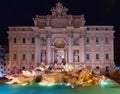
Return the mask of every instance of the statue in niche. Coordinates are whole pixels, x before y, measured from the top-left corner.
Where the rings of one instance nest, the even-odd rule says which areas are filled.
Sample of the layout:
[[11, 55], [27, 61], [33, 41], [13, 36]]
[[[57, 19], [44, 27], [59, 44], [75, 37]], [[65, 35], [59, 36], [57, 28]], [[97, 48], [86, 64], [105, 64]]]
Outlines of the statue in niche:
[[74, 55], [74, 61], [77, 62], [78, 62], [78, 56], [76, 55]]
[[74, 53], [74, 62], [78, 62], [79, 60], [79, 55], [77, 50], [75, 50]]
[[57, 55], [57, 62], [58, 64], [62, 63], [62, 57], [59, 55]]
[[41, 55], [41, 61], [44, 62], [46, 61], [46, 54], [44, 50]]

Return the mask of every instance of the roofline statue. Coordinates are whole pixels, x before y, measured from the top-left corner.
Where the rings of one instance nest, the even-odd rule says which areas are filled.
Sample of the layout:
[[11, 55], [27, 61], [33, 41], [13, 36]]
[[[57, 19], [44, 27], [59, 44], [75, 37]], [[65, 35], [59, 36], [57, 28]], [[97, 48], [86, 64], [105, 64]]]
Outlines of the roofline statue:
[[56, 5], [56, 7], [54, 7], [49, 11], [52, 11], [52, 17], [63, 17], [67, 15], [68, 8], [67, 10], [66, 6], [65, 8], [62, 3], [58, 2]]

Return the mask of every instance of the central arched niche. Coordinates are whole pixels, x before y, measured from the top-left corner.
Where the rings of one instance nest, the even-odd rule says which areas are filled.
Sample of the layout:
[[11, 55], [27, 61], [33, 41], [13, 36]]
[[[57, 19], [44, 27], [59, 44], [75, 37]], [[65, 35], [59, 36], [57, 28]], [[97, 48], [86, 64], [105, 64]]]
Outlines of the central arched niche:
[[57, 39], [54, 44], [55, 47], [60, 48], [64, 48], [65, 47], [65, 43], [64, 40], [60, 39]]

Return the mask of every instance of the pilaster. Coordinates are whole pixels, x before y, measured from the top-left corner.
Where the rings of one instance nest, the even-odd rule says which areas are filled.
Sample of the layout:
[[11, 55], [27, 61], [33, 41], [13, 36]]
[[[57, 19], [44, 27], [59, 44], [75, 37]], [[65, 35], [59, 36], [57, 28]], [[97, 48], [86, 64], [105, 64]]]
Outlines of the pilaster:
[[9, 61], [10, 67], [12, 64], [12, 55], [13, 57], [12, 52], [12, 40], [11, 33], [9, 33], [9, 38], [8, 36], [9, 42]]
[[95, 48], [95, 38], [94, 34], [92, 34], [90, 40], [91, 38], [91, 56], [90, 54], [91, 57], [90, 58], [92, 62], [90, 63], [92, 63], [92, 67], [93, 67], [96, 61], [96, 57]]
[[101, 63], [104, 63], [105, 62], [105, 58], [104, 47], [104, 42], [105, 44], [104, 40], [104, 36], [101, 36], [101, 55], [100, 53], [101, 59]]
[[17, 58], [17, 62], [20, 67], [21, 67], [22, 62], [21, 61], [21, 54], [22, 56], [21, 49], [21, 36], [19, 36], [17, 40], [18, 40], [18, 45], [17, 50], [18, 48]]
[[85, 35], [86, 27], [81, 27], [79, 28], [80, 32], [80, 54], [81, 52], [80, 59], [80, 60], [83, 64], [85, 61]]
[[111, 63], [114, 63], [114, 36], [111, 36], [110, 41], [111, 52], [110, 55]]

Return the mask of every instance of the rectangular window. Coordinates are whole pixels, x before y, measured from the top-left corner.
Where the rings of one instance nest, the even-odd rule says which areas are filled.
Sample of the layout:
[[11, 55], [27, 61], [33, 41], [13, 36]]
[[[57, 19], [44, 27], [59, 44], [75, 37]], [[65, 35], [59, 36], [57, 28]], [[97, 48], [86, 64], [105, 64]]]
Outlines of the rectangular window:
[[3, 60], [2, 62], [1, 60], [1, 64], [4, 64]]
[[25, 38], [23, 38], [23, 43], [25, 43]]
[[31, 58], [34, 62], [35, 57], [34, 54], [31, 54]]
[[35, 43], [35, 39], [33, 37], [32, 39], [32, 43]]
[[26, 56], [24, 53], [22, 56], [23, 61], [24, 59], [25, 61]]
[[90, 58], [90, 54], [86, 54], [86, 59], [89, 60]]
[[96, 60], [99, 60], [99, 54], [96, 54]]
[[105, 43], [108, 44], [109, 43], [108, 38], [107, 36], [105, 39]]
[[105, 59], [108, 60], [109, 58], [109, 54], [107, 54], [109, 53], [105, 54]]
[[99, 70], [99, 68], [100, 67], [96, 66], [96, 69]]
[[89, 44], [90, 41], [88, 36], [86, 39], [86, 43]]
[[16, 43], [16, 38], [15, 39], [14, 37], [13, 42]]
[[17, 55], [15, 53], [13, 56], [14, 61], [15, 60], [17, 59]]
[[99, 42], [99, 38], [97, 36], [96, 38], [96, 44], [100, 43]]

